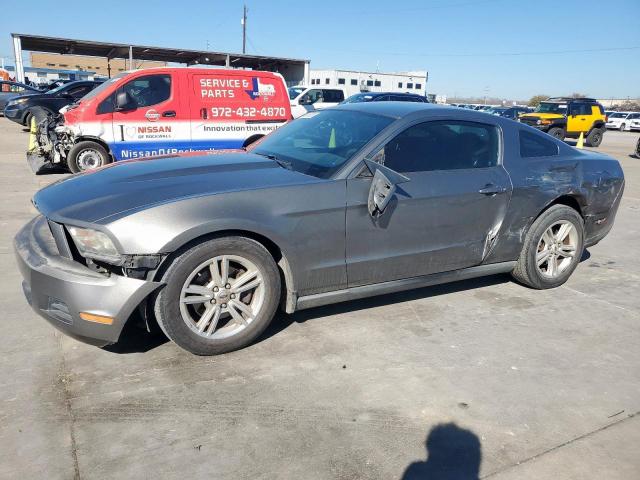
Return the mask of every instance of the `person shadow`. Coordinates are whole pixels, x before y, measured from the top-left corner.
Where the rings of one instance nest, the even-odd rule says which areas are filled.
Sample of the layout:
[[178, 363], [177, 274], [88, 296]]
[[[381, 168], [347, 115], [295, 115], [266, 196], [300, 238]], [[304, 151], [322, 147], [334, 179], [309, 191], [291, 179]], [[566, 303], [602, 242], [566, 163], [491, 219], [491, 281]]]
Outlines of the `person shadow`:
[[455, 423], [439, 424], [430, 430], [426, 440], [427, 457], [425, 461], [417, 461], [409, 465], [400, 480], [478, 480], [481, 461], [481, 443], [479, 439], [472, 431], [458, 427]]

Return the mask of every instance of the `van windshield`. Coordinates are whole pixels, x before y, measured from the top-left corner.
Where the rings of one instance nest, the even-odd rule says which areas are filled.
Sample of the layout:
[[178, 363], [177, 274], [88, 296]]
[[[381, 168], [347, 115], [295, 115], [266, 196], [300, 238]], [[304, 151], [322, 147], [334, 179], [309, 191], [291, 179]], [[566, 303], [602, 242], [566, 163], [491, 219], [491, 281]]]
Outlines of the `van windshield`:
[[326, 109], [328, 110], [311, 112], [281, 127], [250, 147], [249, 151], [269, 158], [298, 172], [322, 178], [329, 178], [335, 173], [381, 131], [395, 120], [393, 118], [355, 111]]
[[127, 72], [123, 72], [119, 74], [104, 82], [100, 85], [91, 91], [83, 97], [82, 96], [82, 101], [87, 101], [95, 97], [104, 91], [110, 89], [112, 85], [120, 79], [128, 74]]

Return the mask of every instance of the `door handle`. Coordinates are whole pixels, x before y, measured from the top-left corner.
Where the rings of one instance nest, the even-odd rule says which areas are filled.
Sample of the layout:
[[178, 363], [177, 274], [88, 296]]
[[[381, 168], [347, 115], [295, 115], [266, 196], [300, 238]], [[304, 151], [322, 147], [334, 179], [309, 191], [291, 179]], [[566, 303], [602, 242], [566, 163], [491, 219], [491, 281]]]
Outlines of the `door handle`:
[[492, 184], [487, 184], [487, 185], [479, 190], [478, 193], [489, 196], [493, 196], [499, 194], [505, 193], [507, 189], [505, 187]]
[[176, 112], [172, 110], [168, 110], [170, 111], [164, 111], [162, 114], [163, 117], [174, 117], [176, 116]]

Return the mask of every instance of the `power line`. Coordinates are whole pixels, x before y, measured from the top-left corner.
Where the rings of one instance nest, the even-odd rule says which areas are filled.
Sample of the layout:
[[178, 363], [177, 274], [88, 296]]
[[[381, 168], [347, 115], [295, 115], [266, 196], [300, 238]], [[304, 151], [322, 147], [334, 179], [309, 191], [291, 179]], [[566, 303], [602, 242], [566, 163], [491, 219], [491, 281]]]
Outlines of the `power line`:
[[[421, 57], [492, 57], [515, 56], [529, 56], [552, 55], [590, 53], [605, 52], [622, 51], [639, 50], [640, 46], [632, 46], [628, 47], [612, 47], [585, 49], [561, 50], [554, 50], [526, 52], [507, 52], [485, 53], [424, 53], [388, 52], [372, 52], [345, 50], [340, 49], [343, 52], [359, 54], [394, 55]], [[322, 49], [320, 50], [335, 51], [328, 49]]]

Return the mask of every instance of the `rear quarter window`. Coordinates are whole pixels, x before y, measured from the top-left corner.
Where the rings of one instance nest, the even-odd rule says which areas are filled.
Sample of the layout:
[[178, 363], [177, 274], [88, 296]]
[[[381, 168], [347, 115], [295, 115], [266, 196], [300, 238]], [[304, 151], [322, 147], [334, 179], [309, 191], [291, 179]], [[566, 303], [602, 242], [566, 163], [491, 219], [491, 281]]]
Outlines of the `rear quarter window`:
[[523, 130], [519, 130], [519, 136], [520, 156], [523, 158], [530, 158], [554, 156], [559, 154], [558, 145], [553, 140], [545, 138], [541, 135]]

